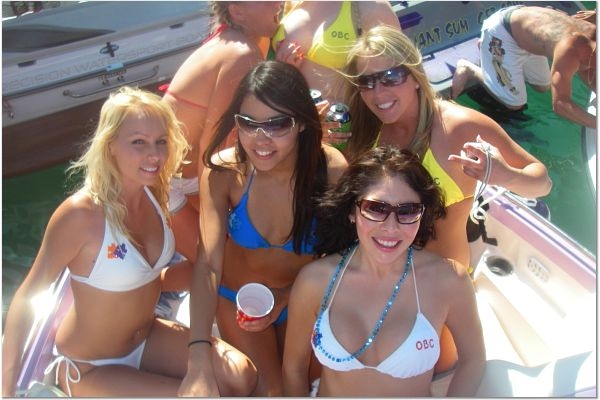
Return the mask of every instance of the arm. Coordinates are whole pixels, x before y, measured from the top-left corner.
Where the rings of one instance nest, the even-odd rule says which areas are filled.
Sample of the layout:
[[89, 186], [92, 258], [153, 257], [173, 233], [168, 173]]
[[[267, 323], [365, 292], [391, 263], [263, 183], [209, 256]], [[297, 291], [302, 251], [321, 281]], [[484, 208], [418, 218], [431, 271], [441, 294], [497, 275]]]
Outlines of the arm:
[[553, 62], [551, 68], [551, 81], [552, 103], [553, 111], [562, 117], [582, 125], [592, 128], [596, 128], [596, 117], [588, 112], [572, 100], [572, 89], [573, 77], [578, 71], [582, 64], [587, 63], [591, 69], [584, 71], [583, 74], [587, 73], [594, 78], [591, 82], [595, 82], [595, 63], [591, 65], [592, 59], [595, 55], [589, 40], [582, 35], [577, 35], [569, 38], [558, 43], [554, 51]]
[[389, 1], [385, 0], [379, 0], [375, 1], [359, 1], [360, 13], [361, 27], [363, 32], [364, 32], [375, 26], [383, 24], [391, 26], [401, 30], [401, 27], [398, 16], [394, 13], [393, 9]]
[[37, 255], [29, 272], [24, 281], [15, 293], [7, 314], [4, 329], [2, 356], [2, 396], [14, 397], [16, 383], [20, 370], [25, 343], [34, 320], [35, 314], [31, 301], [35, 296], [44, 292], [58, 277], [64, 269], [76, 256], [79, 252], [84, 240], [82, 232], [86, 232], [90, 229], [79, 216], [81, 212], [74, 212], [67, 201], [59, 206], [50, 219]]
[[[198, 247], [198, 257], [193, 269], [190, 293], [190, 340], [210, 339], [212, 334], [212, 326], [215, 318], [217, 301], [217, 288], [222, 276], [223, 256], [226, 237], [226, 230], [227, 214], [229, 207], [228, 186], [231, 173], [227, 172], [216, 172], [209, 169], [204, 169], [200, 181], [200, 239]], [[206, 396], [213, 397], [219, 395], [216, 379], [214, 372], [210, 346], [201, 343], [190, 346], [187, 373], [179, 389], [179, 395]]]
[[485, 370], [486, 356], [482, 329], [478, 314], [475, 295], [471, 280], [463, 265], [454, 264], [454, 268], [456, 272], [447, 296], [449, 307], [446, 323], [452, 333], [458, 354], [458, 362], [448, 389], [447, 396], [456, 396], [465, 397], [474, 396], [479, 386]]
[[483, 148], [489, 144], [492, 161], [491, 175], [488, 183], [501, 186], [522, 196], [534, 198], [547, 195], [553, 186], [545, 166], [510, 138], [506, 131], [492, 119], [477, 111], [460, 106], [453, 106], [450, 111], [455, 117], [455, 121], [444, 121], [455, 137], [451, 141], [458, 140], [463, 143], [463, 155], [449, 155], [448, 160], [462, 164], [463, 171], [466, 175], [479, 180], [483, 180], [485, 173], [485, 152]]
[[318, 278], [314, 273], [315, 269], [323, 269], [323, 265], [318, 265], [322, 261], [318, 260], [302, 268], [293, 285], [288, 305], [288, 321], [283, 358], [283, 390], [284, 396], [297, 396], [308, 397], [310, 388], [309, 375], [309, 369], [312, 351], [311, 342], [311, 336], [313, 327], [324, 290]]
[[328, 172], [328, 183], [331, 185], [336, 183], [340, 177], [348, 167], [348, 163], [342, 152], [336, 148], [328, 145], [322, 145], [327, 159]]

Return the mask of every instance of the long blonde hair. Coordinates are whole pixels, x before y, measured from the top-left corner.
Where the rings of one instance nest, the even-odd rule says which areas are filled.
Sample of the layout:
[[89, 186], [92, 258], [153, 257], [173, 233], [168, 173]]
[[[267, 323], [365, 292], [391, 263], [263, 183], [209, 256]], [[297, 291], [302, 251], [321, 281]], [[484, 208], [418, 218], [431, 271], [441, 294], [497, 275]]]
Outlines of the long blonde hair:
[[111, 227], [115, 228], [129, 239], [133, 241], [123, 222], [127, 213], [126, 207], [120, 198], [122, 187], [121, 174], [109, 149], [111, 143], [116, 137], [118, 131], [127, 117], [135, 113], [158, 119], [168, 136], [167, 141], [168, 154], [159, 174], [158, 182], [150, 189], [157, 200], [163, 212], [168, 216], [168, 204], [170, 183], [171, 177], [177, 174], [189, 146], [183, 134], [181, 124], [177, 119], [172, 108], [157, 95], [146, 90], [127, 87], [123, 87], [110, 94], [101, 109], [98, 125], [83, 155], [71, 164], [67, 171], [70, 176], [81, 171], [85, 178], [81, 189], [90, 195], [94, 202], [103, 207], [107, 219]]
[[[394, 62], [394, 66], [403, 65], [417, 82], [420, 88], [418, 92], [419, 100], [419, 116], [416, 133], [408, 148], [422, 157], [429, 145], [435, 105], [438, 96], [430, 84], [422, 64], [422, 56], [409, 37], [396, 28], [385, 25], [378, 25], [363, 33], [348, 53], [346, 66], [343, 75], [352, 82], [358, 76], [365, 72], [358, 70], [357, 62], [361, 58], [367, 58], [383, 56]], [[352, 130], [353, 134], [348, 143], [348, 156], [352, 158], [373, 147], [376, 143], [383, 124], [370, 110], [363, 101], [355, 84], [347, 85], [346, 97], [352, 119]]]

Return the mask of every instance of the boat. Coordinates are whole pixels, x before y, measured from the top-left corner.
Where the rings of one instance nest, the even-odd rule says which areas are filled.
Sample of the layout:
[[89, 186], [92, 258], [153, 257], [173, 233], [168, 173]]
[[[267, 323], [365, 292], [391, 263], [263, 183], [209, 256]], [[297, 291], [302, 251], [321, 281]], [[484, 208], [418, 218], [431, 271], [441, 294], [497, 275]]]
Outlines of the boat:
[[[597, 177], [597, 133], [597, 128], [582, 127], [582, 140], [584, 159], [587, 160], [587, 169], [590, 183], [595, 195], [597, 191], [596, 181]], [[590, 114], [597, 115], [597, 98], [596, 93], [591, 92], [587, 110]]]
[[11, 177], [68, 161], [80, 154], [82, 145], [94, 129], [101, 105], [110, 92], [123, 85], [140, 86], [157, 93], [160, 85], [170, 81], [179, 67], [208, 34], [210, 17], [208, 2], [169, 1], [76, 1], [63, 3], [59, 6], [2, 19], [3, 178]]
[[[469, 228], [470, 249], [474, 267], [472, 278], [485, 341], [487, 362], [482, 382], [475, 397], [597, 397], [596, 335], [597, 329], [596, 293], [597, 279], [596, 256], [552, 223], [543, 202], [535, 199], [525, 199], [499, 187], [479, 185], [477, 189], [477, 198]], [[482, 18], [506, 3], [494, 2], [440, 2], [403, 2], [393, 4], [405, 32], [424, 44], [427, 74], [440, 93], [447, 93], [451, 83], [452, 67], [460, 57], [477, 57], [463, 41], [475, 46]], [[46, 311], [32, 332], [18, 384], [20, 391], [32, 390], [41, 385], [52, 385], [53, 378], [42, 374], [48, 361], [57, 321], [72, 299], [69, 295], [69, 281], [64, 275], [53, 289], [54, 308]], [[445, 396], [451, 373], [433, 380], [432, 390], [433, 396]], [[185, 325], [189, 325], [188, 295], [173, 317]], [[443, 37], [443, 33], [462, 26], [471, 28], [459, 36]], [[432, 14], [449, 22], [431, 22], [426, 19]], [[429, 38], [439, 38], [441, 43], [429, 43]], [[575, 3], [561, 2], [559, 6], [570, 7]], [[213, 334], [218, 335], [218, 329], [213, 324]], [[444, 8], [443, 16], [436, 11]]]

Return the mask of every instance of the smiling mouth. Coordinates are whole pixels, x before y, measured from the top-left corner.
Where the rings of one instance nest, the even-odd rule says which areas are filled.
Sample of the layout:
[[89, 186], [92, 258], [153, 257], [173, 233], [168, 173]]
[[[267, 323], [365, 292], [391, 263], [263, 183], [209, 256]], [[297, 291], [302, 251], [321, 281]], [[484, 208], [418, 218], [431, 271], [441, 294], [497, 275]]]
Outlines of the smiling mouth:
[[382, 247], [391, 249], [396, 247], [402, 242], [398, 240], [391, 241], [393, 240], [385, 240], [377, 239], [373, 238], [373, 239], [376, 243]]
[[152, 173], [157, 172], [159, 168], [157, 167], [142, 167], [141, 169], [146, 172]]
[[381, 104], [376, 104], [376, 107], [380, 110], [387, 110], [391, 108], [395, 103], [395, 101], [389, 101], [391, 102], [379, 103]]
[[273, 151], [263, 151], [255, 150], [255, 152], [258, 156], [263, 157], [267, 157], [273, 154], [275, 152]]

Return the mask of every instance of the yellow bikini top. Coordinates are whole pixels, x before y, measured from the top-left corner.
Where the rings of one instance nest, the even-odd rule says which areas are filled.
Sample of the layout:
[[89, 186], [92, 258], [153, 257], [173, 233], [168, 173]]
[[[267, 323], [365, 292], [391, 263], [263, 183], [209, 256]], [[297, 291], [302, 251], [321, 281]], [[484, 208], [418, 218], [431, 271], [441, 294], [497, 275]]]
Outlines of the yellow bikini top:
[[[336, 69], [341, 69], [345, 64], [348, 51], [354, 43], [357, 37], [352, 17], [352, 3], [349, 1], [343, 1], [340, 11], [335, 21], [323, 32], [323, 24], [319, 26], [313, 36], [311, 47], [305, 55], [308, 60], [329, 68]], [[276, 45], [285, 38], [284, 22], [285, 16], [277, 31], [271, 41], [272, 48], [277, 49]]]
[[467, 198], [464, 195], [461, 189], [439, 164], [436, 160], [430, 148], [428, 148], [422, 160], [422, 164], [427, 170], [433, 178], [436, 184], [443, 190], [445, 197], [445, 206], [448, 207]]

